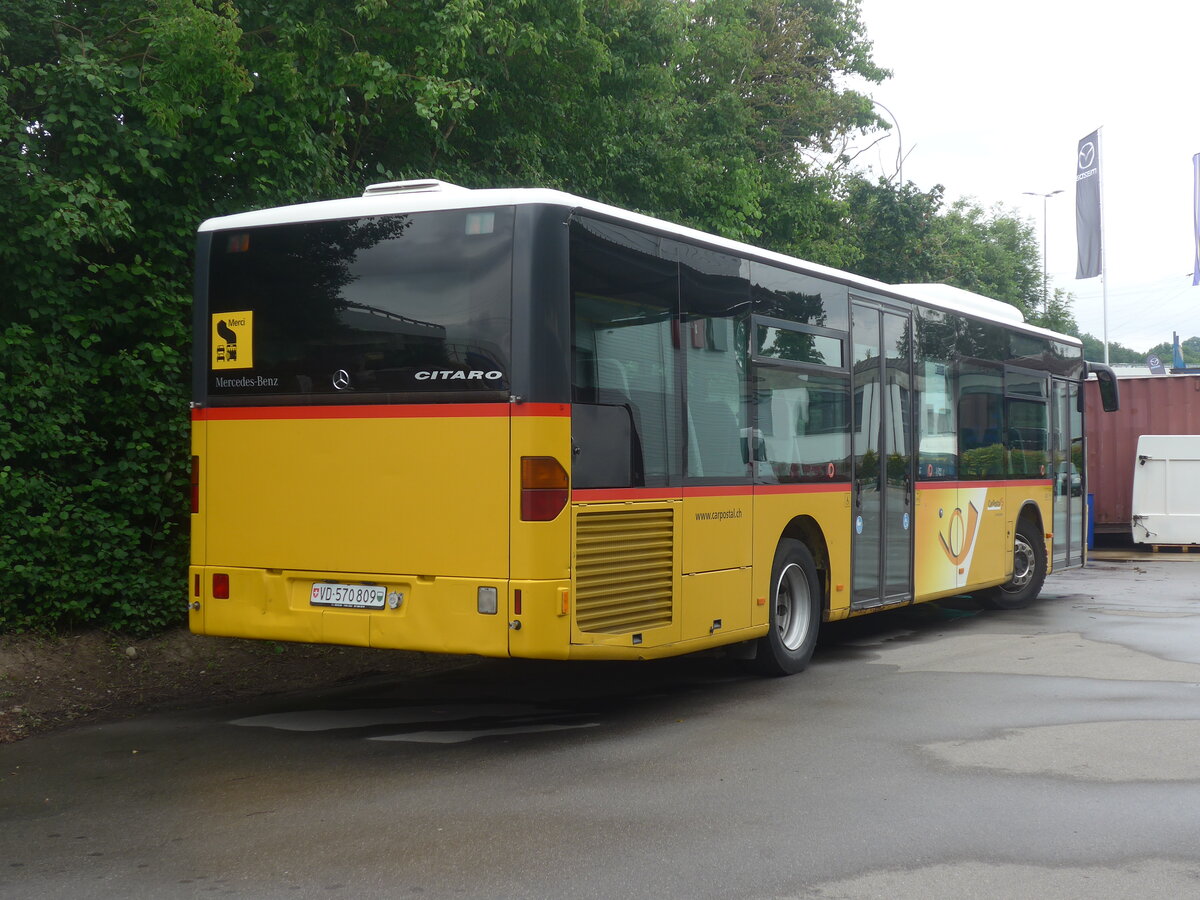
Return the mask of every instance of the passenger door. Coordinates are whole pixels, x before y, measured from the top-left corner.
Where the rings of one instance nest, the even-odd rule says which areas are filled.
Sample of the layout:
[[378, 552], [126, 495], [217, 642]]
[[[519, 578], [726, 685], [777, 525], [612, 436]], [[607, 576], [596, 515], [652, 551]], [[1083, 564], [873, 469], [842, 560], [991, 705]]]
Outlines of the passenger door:
[[913, 434], [910, 411], [912, 376], [912, 317], [907, 313], [857, 302], [852, 304], [852, 329], [854, 393], [854, 429], [853, 546], [851, 606], [857, 608], [906, 602], [912, 600], [913, 516]]

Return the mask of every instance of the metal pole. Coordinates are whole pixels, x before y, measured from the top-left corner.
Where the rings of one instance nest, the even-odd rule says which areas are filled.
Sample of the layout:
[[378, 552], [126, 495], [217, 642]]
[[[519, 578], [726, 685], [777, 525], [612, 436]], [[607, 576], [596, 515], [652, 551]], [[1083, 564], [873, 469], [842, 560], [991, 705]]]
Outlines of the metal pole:
[[1043, 271], [1043, 313], [1048, 314], [1048, 285], [1047, 262], [1047, 231], [1048, 201], [1049, 195], [1043, 195]]
[[1022, 192], [1026, 195], [1043, 197], [1043, 222], [1042, 233], [1043, 281], [1043, 313], [1048, 314], [1049, 309], [1048, 300], [1047, 247], [1048, 199], [1064, 191], [1060, 189], [1048, 193], [1036, 192]]

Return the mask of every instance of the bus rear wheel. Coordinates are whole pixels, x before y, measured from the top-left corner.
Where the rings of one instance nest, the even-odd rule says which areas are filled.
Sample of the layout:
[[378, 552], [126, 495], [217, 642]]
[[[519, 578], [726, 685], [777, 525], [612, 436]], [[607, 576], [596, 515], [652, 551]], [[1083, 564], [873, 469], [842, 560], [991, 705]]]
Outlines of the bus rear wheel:
[[769, 633], [757, 641], [755, 658], [750, 662], [750, 668], [761, 675], [778, 676], [794, 674], [803, 670], [807, 665], [815, 648], [822, 610], [820, 583], [812, 556], [807, 547], [796, 539], [781, 539], [774, 558], [771, 575]]
[[994, 609], [1016, 609], [1026, 607], [1038, 597], [1043, 586], [1047, 570], [1045, 544], [1039, 530], [1030, 519], [1022, 518], [1017, 525], [1014, 546], [1013, 575], [1007, 583], [979, 593], [976, 598], [985, 606]]

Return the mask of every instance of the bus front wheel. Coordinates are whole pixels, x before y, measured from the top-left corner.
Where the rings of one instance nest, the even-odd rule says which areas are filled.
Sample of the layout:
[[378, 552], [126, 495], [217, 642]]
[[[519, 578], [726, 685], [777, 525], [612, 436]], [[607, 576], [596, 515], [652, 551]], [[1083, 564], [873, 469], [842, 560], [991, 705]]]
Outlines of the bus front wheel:
[[1045, 544], [1039, 529], [1028, 519], [1023, 518], [1018, 521], [1014, 542], [1013, 575], [1007, 583], [979, 593], [977, 599], [989, 609], [1016, 609], [1026, 607], [1037, 598], [1043, 586], [1047, 570]]
[[799, 541], [786, 538], [781, 540], [775, 555], [771, 573], [769, 633], [757, 641], [756, 654], [749, 666], [759, 674], [774, 676], [790, 675], [802, 671], [809, 662], [816, 644], [822, 609], [820, 583], [812, 556], [807, 547]]

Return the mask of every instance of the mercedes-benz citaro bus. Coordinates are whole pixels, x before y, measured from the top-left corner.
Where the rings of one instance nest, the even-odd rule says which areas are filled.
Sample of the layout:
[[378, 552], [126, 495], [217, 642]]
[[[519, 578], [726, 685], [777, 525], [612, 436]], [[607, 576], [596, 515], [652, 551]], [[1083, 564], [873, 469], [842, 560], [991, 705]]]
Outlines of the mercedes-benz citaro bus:
[[196, 274], [190, 626], [204, 634], [480, 655], [565, 659], [651, 659], [726, 645], [764, 674], [788, 674], [807, 665], [821, 622], [967, 592], [998, 608], [1024, 605], [1035, 598], [1048, 571], [1083, 563], [1086, 489], [1059, 490], [1053, 473], [1085, 467], [1080, 382], [1095, 370], [1113, 407], [1112, 371], [1085, 363], [1079, 340], [1027, 325], [1011, 306], [942, 285], [891, 286], [551, 190], [474, 190], [427, 180], [370, 186], [362, 197], [249, 212], [206, 221], [199, 230]]

